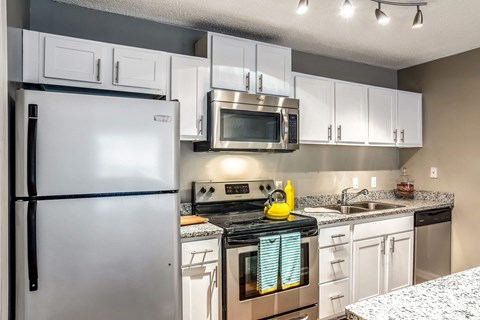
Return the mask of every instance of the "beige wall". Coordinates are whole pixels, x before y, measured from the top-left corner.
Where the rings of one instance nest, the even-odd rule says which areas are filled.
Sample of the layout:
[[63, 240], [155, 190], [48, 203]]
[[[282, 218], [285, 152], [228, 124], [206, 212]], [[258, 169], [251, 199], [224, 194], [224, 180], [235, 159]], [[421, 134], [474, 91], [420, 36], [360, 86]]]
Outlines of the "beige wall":
[[394, 148], [338, 146], [302, 145], [300, 150], [292, 153], [283, 154], [261, 153], [194, 153], [191, 142], [181, 142], [181, 195], [182, 201], [190, 201], [191, 182], [199, 180], [226, 180], [271, 178], [284, 181], [288, 179], [292, 180], [296, 191], [296, 195], [307, 195], [337, 193], [342, 189], [351, 186], [353, 177], [359, 177], [360, 188], [370, 188], [370, 177], [377, 177], [377, 189], [393, 189], [398, 175], [398, 149]]
[[[416, 180], [416, 187], [422, 189], [455, 192], [455, 205], [452, 228], [452, 270], [457, 271], [480, 265], [480, 256], [478, 249], [480, 242], [480, 195], [478, 186], [480, 179], [480, 49], [464, 53], [399, 71], [399, 89], [423, 92], [424, 145], [422, 149], [400, 151], [400, 165], [405, 165]], [[433, 166], [438, 167], [438, 179], [429, 179], [429, 169]]]

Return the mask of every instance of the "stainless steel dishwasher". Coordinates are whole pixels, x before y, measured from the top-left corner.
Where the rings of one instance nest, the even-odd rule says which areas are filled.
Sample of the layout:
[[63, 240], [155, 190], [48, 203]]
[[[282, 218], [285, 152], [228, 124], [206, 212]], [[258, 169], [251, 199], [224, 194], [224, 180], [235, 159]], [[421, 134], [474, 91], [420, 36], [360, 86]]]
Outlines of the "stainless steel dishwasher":
[[450, 207], [442, 208], [415, 212], [415, 258], [414, 283], [417, 284], [443, 276], [451, 274], [451, 206]]

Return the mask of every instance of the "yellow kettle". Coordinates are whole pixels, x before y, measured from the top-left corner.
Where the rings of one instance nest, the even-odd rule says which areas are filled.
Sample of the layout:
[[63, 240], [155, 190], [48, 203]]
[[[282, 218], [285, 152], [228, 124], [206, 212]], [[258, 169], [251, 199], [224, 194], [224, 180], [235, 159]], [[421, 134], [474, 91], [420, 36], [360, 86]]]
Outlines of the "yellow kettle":
[[[265, 204], [264, 212], [267, 218], [274, 220], [280, 220], [287, 219], [290, 214], [290, 208], [286, 202], [286, 194], [282, 189], [276, 189], [268, 194], [268, 199]], [[275, 195], [280, 193], [281, 197], [275, 197], [275, 201], [273, 195]]]

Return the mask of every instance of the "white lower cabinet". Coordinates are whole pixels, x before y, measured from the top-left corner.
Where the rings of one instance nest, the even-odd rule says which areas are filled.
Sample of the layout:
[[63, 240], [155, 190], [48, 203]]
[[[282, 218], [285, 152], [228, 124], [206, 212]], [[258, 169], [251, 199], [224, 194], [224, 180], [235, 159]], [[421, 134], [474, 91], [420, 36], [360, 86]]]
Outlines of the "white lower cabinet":
[[219, 320], [220, 309], [221, 275], [219, 268], [219, 238], [187, 242], [182, 243], [182, 308], [183, 320], [195, 320], [199, 319], [206, 320]]
[[345, 313], [344, 307], [350, 303], [350, 278], [351, 262], [350, 225], [343, 225], [345, 226], [332, 227], [320, 229], [319, 234], [319, 308], [319, 320], [335, 318]]
[[414, 237], [413, 228], [413, 216], [399, 218], [379, 221], [355, 225], [353, 230], [353, 249], [352, 288], [353, 292], [352, 297], [352, 302], [356, 302], [412, 285], [413, 277], [413, 241]]

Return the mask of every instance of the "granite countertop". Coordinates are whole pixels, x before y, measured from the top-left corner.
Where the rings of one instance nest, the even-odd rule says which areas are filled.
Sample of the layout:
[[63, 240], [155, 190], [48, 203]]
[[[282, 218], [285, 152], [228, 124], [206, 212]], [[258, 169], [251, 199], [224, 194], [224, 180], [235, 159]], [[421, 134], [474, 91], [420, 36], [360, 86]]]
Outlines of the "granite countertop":
[[220, 235], [223, 233], [223, 229], [212, 224], [207, 222], [208, 223], [206, 223], [184, 226], [181, 227], [181, 238], [189, 238], [198, 237], [213, 236]]
[[400, 320], [447, 319], [451, 320], [474, 319], [480, 319], [480, 268], [476, 268], [461, 272], [400, 290], [353, 304], [346, 307], [347, 320], [386, 320], [391, 319]]

